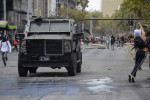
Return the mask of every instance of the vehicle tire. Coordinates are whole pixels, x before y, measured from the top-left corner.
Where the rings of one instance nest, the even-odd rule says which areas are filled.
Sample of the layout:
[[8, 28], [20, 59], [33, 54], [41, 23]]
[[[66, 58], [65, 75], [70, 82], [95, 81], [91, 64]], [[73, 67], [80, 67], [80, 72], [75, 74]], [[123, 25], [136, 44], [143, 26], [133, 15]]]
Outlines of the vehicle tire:
[[37, 69], [38, 68], [29, 68], [29, 72], [32, 73], [36, 73]]
[[80, 61], [81, 62], [77, 63], [77, 73], [80, 73], [81, 71], [82, 59], [82, 53], [80, 51], [78, 56], [80, 57], [78, 57]]
[[76, 75], [77, 67], [77, 58], [76, 53], [72, 53], [71, 56], [71, 60], [70, 65], [68, 69], [68, 75], [71, 76], [75, 76]]
[[28, 69], [22, 66], [22, 63], [18, 57], [18, 73], [20, 77], [26, 77], [28, 72]]

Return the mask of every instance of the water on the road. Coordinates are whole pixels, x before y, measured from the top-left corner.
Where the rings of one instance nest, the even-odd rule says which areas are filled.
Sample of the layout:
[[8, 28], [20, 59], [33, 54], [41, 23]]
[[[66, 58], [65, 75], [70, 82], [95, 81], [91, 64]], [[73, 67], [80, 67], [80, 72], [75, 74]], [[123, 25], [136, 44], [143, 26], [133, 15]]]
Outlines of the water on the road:
[[45, 79], [38, 78], [40, 79], [35, 78], [31, 79], [27, 78], [7, 77], [0, 77], [1, 82], [0, 85], [0, 95], [22, 95], [22, 97], [30, 96], [35, 97], [41, 96], [53, 93], [60, 93], [63, 95], [70, 95], [82, 92], [83, 91], [87, 91], [93, 95], [98, 93], [101, 92], [111, 92], [111, 89], [114, 88], [110, 85], [113, 81], [112, 79], [108, 77], [104, 77], [99, 79], [95, 79], [81, 80], [70, 80], [66, 79], [56, 80], [51, 80], [47, 78]]

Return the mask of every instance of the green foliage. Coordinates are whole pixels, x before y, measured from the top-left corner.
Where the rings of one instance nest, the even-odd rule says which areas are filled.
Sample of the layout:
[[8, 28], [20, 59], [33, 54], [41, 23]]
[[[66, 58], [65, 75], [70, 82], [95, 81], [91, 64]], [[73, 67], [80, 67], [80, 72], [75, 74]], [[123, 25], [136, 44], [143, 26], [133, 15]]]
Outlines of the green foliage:
[[[124, 0], [120, 7], [120, 10], [119, 10], [112, 15], [111, 17], [107, 16], [103, 16], [103, 14], [99, 12], [95, 11], [92, 14], [92, 18], [130, 18], [130, 13], [133, 19], [134, 17], [139, 18], [150, 19], [150, 0]], [[113, 20], [109, 21], [103, 20], [96, 20], [94, 21], [93, 22], [93, 32], [95, 36], [109, 35], [113, 34], [115, 35], [127, 33], [128, 35], [129, 31], [129, 27], [128, 23], [130, 23], [126, 20]], [[81, 19], [87, 19], [91, 18], [91, 12], [90, 12], [83, 10], [72, 10], [68, 12], [69, 18], [73, 18], [79, 24], [80, 24], [83, 22], [79, 20]], [[143, 26], [145, 30], [145, 31], [149, 31], [150, 27], [150, 21], [141, 21]], [[59, 10], [59, 14], [62, 17], [66, 18], [67, 13], [67, 9], [66, 8], [62, 8]], [[80, 2], [82, 6], [87, 7], [88, 1], [89, 0], [76, 0], [76, 2]], [[86, 21], [84, 21], [85, 29], [88, 29], [89, 31], [90, 25], [90, 21], [88, 20]], [[134, 28], [136, 28], [136, 24], [135, 24], [137, 21], [134, 22]]]
[[80, 3], [83, 8], [84, 11], [86, 7], [88, 7], [89, 0], [75, 0], [75, 1]]
[[[88, 12], [87, 11], [77, 10], [70, 10], [68, 13], [68, 17], [74, 19], [78, 24], [80, 21], [80, 19], [84, 19], [85, 18], [88, 16]], [[67, 8], [63, 7], [64, 8], [59, 8], [59, 16], [65, 18], [67, 18]]]
[[[113, 14], [112, 17], [113, 18], [130, 18], [130, 14], [131, 14], [131, 18], [139, 18], [150, 19], [150, 0], [124, 0], [122, 4], [121, 5], [120, 10]], [[125, 32], [129, 31], [129, 28], [128, 21], [115, 21], [114, 20], [115, 26], [119, 26], [121, 31], [122, 29]], [[150, 21], [141, 21], [144, 27], [145, 31], [148, 31], [150, 23]], [[134, 21], [134, 28], [136, 28], [136, 22], [138, 21]]]
[[[91, 13], [92, 12], [90, 12], [83, 10], [70, 10], [68, 13], [69, 18], [70, 18], [74, 19], [79, 26], [81, 26], [82, 22], [81, 19], [90, 19], [91, 18], [91, 14], [92, 14], [92, 18], [102, 18], [103, 17], [102, 13], [96, 11]], [[103, 26], [102, 21], [93, 21], [93, 32], [97, 34], [101, 33], [100, 32], [101, 27]], [[63, 7], [65, 8], [59, 8], [59, 16], [65, 18], [67, 18], [67, 8]], [[90, 21], [88, 20], [86, 21], [84, 21], [85, 30], [86, 28], [89, 32], [90, 26]]]
[[133, 12], [131, 11], [136, 12], [138, 18], [147, 18], [145, 19], [150, 18], [150, 1], [148, 0], [124, 0], [124, 1], [121, 6], [121, 10], [123, 11], [127, 11], [126, 10], [130, 12]]

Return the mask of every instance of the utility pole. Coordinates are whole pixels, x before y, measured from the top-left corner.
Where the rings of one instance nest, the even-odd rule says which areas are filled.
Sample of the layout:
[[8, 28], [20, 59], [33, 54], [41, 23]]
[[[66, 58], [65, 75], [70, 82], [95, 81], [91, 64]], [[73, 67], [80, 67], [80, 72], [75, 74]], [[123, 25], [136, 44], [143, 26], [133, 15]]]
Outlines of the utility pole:
[[[130, 23], [130, 35], [132, 32], [132, 25]], [[130, 14], [130, 20], [132, 17], [132, 11]], [[132, 21], [131, 19], [130, 21]]]
[[27, 17], [27, 23], [29, 20], [29, 1], [31, 0], [28, 0], [28, 6]]
[[34, 0], [32, 2], [32, 16], [35, 16], [35, 10], [34, 12], [35, 7], [34, 4]]
[[39, 0], [37, 0], [37, 16], [39, 16]]
[[[90, 21], [90, 33], [93, 38], [93, 24], [92, 20], [91, 20]], [[91, 19], [92, 19], [93, 15], [92, 10], [91, 13]]]
[[4, 19], [6, 22], [6, 0], [3, 0], [4, 10]]
[[84, 32], [84, 21], [82, 21], [82, 32]]
[[67, 19], [68, 17], [68, 0], [67, 1]]
[[[134, 19], [134, 31], [135, 29], [136, 27], [137, 29], [136, 21]], [[136, 18], [136, 10], [134, 13], [134, 18]]]
[[59, 4], [58, 0], [56, 0], [56, 8], [57, 12], [56, 10], [56, 16], [58, 16], [58, 8], [59, 10], [58, 6], [58, 2]]
[[28, 0], [28, 6], [27, 17], [27, 21], [30, 21], [30, 15], [33, 15], [32, 4], [32, 0]]
[[48, 0], [48, 18], [50, 15], [50, 0]]
[[[6, 0], [3, 0], [4, 10], [4, 21], [6, 21]], [[6, 35], [6, 29], [4, 32], [4, 35]]]

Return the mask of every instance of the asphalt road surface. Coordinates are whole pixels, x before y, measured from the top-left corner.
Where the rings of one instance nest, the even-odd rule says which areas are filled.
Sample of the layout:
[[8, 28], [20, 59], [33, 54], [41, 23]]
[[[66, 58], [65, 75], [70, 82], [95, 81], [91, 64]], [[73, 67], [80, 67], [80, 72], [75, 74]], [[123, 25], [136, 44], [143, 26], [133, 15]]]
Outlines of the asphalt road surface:
[[132, 59], [129, 55], [125, 48], [115, 48], [115, 51], [108, 49], [103, 49], [97, 46], [87, 46], [82, 49], [83, 57], [82, 72], [73, 77], [67, 75], [67, 72], [65, 68], [60, 69], [42, 68], [38, 69], [36, 74], [29, 74], [28, 77], [22, 78], [18, 77], [17, 66], [17, 52], [13, 52], [8, 55], [7, 67], [3, 66], [2, 60], [0, 58], [0, 100], [150, 100], [150, 70], [148, 66], [148, 62], [144, 62], [142, 66], [142, 70], [137, 72], [137, 78], [135, 79], [136, 83], [128, 83], [128, 75], [131, 71], [133, 67], [134, 63]]

